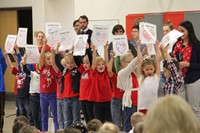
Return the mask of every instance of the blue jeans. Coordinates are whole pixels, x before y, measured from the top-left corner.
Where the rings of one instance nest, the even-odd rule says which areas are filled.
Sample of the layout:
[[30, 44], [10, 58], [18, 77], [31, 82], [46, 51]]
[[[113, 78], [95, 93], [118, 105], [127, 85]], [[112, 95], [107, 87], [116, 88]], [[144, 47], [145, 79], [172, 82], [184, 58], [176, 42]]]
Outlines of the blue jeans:
[[130, 119], [132, 114], [136, 112], [137, 112], [137, 106], [133, 106], [133, 104], [131, 108], [127, 107], [124, 107], [123, 114], [123, 118], [124, 122], [123, 126], [124, 124], [123, 131], [128, 132], [132, 129], [131, 123], [131, 119]]
[[40, 96], [40, 103], [42, 115], [42, 131], [44, 132], [48, 131], [48, 120], [49, 108], [49, 104], [52, 112], [52, 113], [54, 125], [54, 132], [56, 133], [56, 132], [58, 128], [57, 114], [56, 99], [56, 94], [54, 93], [41, 93]]
[[34, 124], [34, 125], [37, 129], [41, 130], [41, 116], [40, 101], [40, 95], [38, 94], [39, 95], [31, 96], [30, 97], [30, 107], [33, 120]]
[[66, 115], [64, 108], [64, 99], [57, 99], [57, 115], [58, 119], [59, 129], [64, 129], [64, 122]]
[[76, 121], [80, 121], [80, 107], [79, 98], [77, 95], [76, 97], [66, 98], [64, 100], [64, 109], [66, 112], [66, 118], [64, 122], [65, 124], [65, 128], [69, 127], [72, 123]]
[[29, 123], [30, 121], [32, 125], [32, 115], [30, 109], [29, 101], [29, 97], [18, 97], [18, 104], [20, 116], [21, 115], [28, 117], [29, 121]]
[[111, 108], [112, 122], [119, 127], [120, 131], [121, 131], [123, 126], [122, 123], [123, 125], [122, 118], [122, 99], [114, 98], [112, 98], [111, 103]]

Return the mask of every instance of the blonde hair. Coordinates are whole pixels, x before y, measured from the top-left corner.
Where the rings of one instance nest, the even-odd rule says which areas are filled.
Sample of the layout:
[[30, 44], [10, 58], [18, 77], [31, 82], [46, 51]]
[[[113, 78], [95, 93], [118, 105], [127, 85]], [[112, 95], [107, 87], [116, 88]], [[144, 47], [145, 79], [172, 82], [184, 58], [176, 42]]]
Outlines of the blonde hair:
[[35, 35], [36, 38], [40, 32], [41, 33], [45, 36], [45, 33], [42, 31], [38, 31]]
[[132, 114], [131, 119], [131, 125], [134, 126], [140, 121], [142, 121], [144, 117], [144, 113], [138, 112], [136, 112]]
[[72, 53], [68, 53], [64, 58], [66, 62], [69, 60], [73, 60], [74, 62], [73, 54]]
[[156, 71], [156, 64], [154, 60], [154, 58], [153, 60], [150, 56], [150, 58], [146, 58], [142, 61], [141, 68], [141, 75], [142, 73], [143, 77], [146, 77], [145, 72], [144, 74], [143, 68], [147, 65], [153, 65], [155, 69], [155, 70], [154, 74]]
[[87, 124], [87, 128], [88, 132], [91, 131], [98, 131], [101, 126], [102, 126], [102, 122], [100, 120], [96, 119], [94, 119], [90, 120]]
[[178, 96], [173, 95], [169, 95], [169, 96], [162, 97], [155, 101], [151, 107], [148, 111], [147, 115], [145, 118], [144, 123], [144, 127], [143, 132], [146, 133], [200, 133], [200, 127], [199, 122], [195, 116], [191, 108], [187, 102], [180, 97]]
[[[85, 55], [83, 59], [83, 62], [88, 61], [90, 63], [89, 59], [88, 55]], [[90, 64], [90, 65], [91, 65], [92, 64]]]
[[109, 122], [105, 122], [100, 128], [99, 131], [108, 131], [110, 133], [118, 133], [119, 132], [119, 128], [114, 124]]
[[102, 57], [98, 56], [97, 58], [96, 56], [96, 63], [103, 62], [105, 63], [105, 61]]
[[172, 23], [171, 20], [169, 20], [165, 23], [164, 23], [163, 27], [166, 26], [168, 26], [170, 30], [173, 30], [174, 28]]
[[114, 65], [116, 66], [116, 69], [119, 73], [119, 69], [120, 70], [123, 68], [122, 63], [126, 61], [127, 58], [134, 58], [134, 56], [130, 53], [126, 54], [124, 54], [120, 56], [120, 65], [118, 64]]
[[45, 57], [51, 56], [51, 52], [49, 51], [48, 51], [44, 53], [44, 57], [47, 58]]

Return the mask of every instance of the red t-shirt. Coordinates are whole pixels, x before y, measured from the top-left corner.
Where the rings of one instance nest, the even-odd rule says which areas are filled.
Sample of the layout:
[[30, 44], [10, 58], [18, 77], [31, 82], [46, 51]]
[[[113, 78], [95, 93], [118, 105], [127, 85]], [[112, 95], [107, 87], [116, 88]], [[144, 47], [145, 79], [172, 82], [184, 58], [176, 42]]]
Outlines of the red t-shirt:
[[63, 91], [61, 94], [60, 89], [60, 81], [61, 83], [60, 78], [62, 76], [62, 72], [60, 70], [57, 75], [59, 75], [57, 77], [58, 79], [56, 83], [57, 84], [57, 88], [56, 95], [57, 99], [63, 99], [64, 97], [63, 98], [64, 94]]
[[[132, 91], [131, 100], [132, 98], [132, 104], [135, 106], [137, 106], [138, 92], [139, 91]], [[134, 73], [131, 73], [132, 77], [132, 80], [133, 88], [138, 88], [139, 87], [137, 78]]]
[[79, 94], [78, 93], [74, 93], [72, 89], [72, 82], [71, 71], [68, 71], [64, 77], [64, 89], [63, 94], [64, 92], [63, 96], [64, 98], [68, 98], [78, 96]]
[[[15, 78], [14, 89], [14, 94], [17, 95], [17, 78]], [[15, 67], [13, 67], [12, 72], [12, 74], [16, 76], [18, 72], [17, 68]]]
[[81, 70], [84, 70], [84, 71], [79, 71], [82, 73], [80, 83], [80, 89], [79, 96], [79, 100], [90, 100], [87, 98], [89, 98], [88, 96], [91, 89], [93, 80], [92, 77], [92, 69], [91, 69], [87, 71], [85, 71], [86, 70], [82, 67], [84, 66], [82, 65], [80, 66]]
[[54, 70], [52, 66], [47, 66], [43, 65], [42, 69], [40, 71], [40, 92], [43, 93], [55, 93], [56, 91], [56, 81], [55, 76], [56, 78], [57, 74]]
[[115, 98], [122, 99], [124, 92], [124, 91], [118, 88], [117, 87], [117, 74], [115, 73], [113, 73], [113, 76], [111, 80], [113, 89], [112, 96], [112, 98]]
[[[51, 49], [52, 48], [48, 45], [46, 45], [45, 51], [50, 51]], [[39, 52], [41, 52], [42, 48], [43, 47], [38, 47]]]
[[108, 75], [107, 69], [106, 67], [103, 73], [101, 73], [97, 72], [96, 68], [93, 72], [93, 77], [92, 88], [89, 94], [89, 98], [91, 101], [100, 102], [107, 102], [111, 101], [112, 93], [112, 91], [110, 85], [110, 79]]

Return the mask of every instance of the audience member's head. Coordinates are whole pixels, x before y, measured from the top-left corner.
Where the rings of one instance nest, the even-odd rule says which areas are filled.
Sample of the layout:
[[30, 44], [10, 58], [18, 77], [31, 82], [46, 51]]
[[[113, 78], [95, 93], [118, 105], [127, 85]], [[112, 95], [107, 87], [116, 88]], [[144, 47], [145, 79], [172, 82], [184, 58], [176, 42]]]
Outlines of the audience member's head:
[[102, 122], [99, 120], [97, 119], [94, 119], [90, 120], [87, 124], [87, 128], [88, 132], [93, 131], [98, 131], [101, 126], [102, 126]]
[[114, 26], [112, 30], [112, 34], [115, 35], [123, 35], [125, 31], [122, 25], [118, 24]]
[[119, 128], [114, 124], [109, 122], [105, 122], [100, 128], [99, 130], [100, 132], [103, 131], [108, 131], [110, 133], [118, 133], [119, 132]]
[[142, 121], [140, 121], [137, 123], [136, 124], [133, 131], [135, 133], [143, 133], [143, 126], [144, 122]]
[[19, 133], [20, 129], [22, 129], [23, 126], [28, 125], [26, 122], [22, 121], [16, 121], [13, 126], [12, 128], [12, 132], [15, 133]]
[[58, 133], [65, 133], [65, 129], [59, 129], [55, 132]]
[[80, 130], [72, 127], [67, 127], [69, 128], [64, 129], [64, 133], [82, 133]]
[[77, 129], [81, 131], [81, 133], [87, 133], [87, 129], [86, 129], [85, 125], [84, 125], [80, 122], [77, 121], [73, 123], [70, 127], [76, 128]]
[[20, 129], [19, 133], [37, 133], [37, 131], [35, 132], [34, 128], [27, 124], [25, 125]]
[[19, 121], [26, 122], [24, 123], [29, 124], [29, 119], [28, 121], [27, 117], [23, 116], [19, 116], [15, 118], [14, 123], [18, 122]]
[[134, 127], [135, 127], [135, 125], [139, 122], [143, 120], [144, 116], [144, 114], [140, 112], [136, 112], [132, 114], [131, 119], [131, 126]]
[[169, 96], [167, 96], [159, 98], [157, 101], [155, 101], [148, 111], [148, 112], [144, 120], [144, 125], [143, 132], [146, 133], [200, 133], [200, 126], [199, 122], [195, 116], [191, 108], [187, 102], [180, 97], [179, 96], [171, 95]]

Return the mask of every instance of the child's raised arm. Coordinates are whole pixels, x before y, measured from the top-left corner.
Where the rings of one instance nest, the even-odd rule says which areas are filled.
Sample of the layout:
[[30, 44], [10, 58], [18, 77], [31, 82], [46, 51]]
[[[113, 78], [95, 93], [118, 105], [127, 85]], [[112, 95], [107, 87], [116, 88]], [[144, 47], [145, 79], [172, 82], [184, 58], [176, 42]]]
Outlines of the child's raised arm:
[[19, 51], [19, 46], [18, 48], [17, 44], [15, 44], [14, 47], [16, 51], [17, 61], [18, 71], [21, 72], [22, 72], [21, 69], [20, 63], [22, 59], [21, 55]]
[[138, 78], [141, 74], [141, 66], [142, 62], [143, 58], [142, 60], [142, 55], [140, 51], [141, 47], [140, 49], [141, 45], [141, 41], [139, 39], [137, 42], [137, 53], [138, 61], [137, 70], [136, 74]]
[[43, 44], [40, 56], [39, 63], [39, 70], [41, 70], [44, 64], [44, 55], [46, 47], [46, 38], [43, 39]]
[[13, 66], [7, 53], [4, 53], [4, 57], [7, 65], [9, 68], [10, 69], [14, 68], [13, 67]]
[[24, 54], [23, 59], [23, 69], [24, 73], [25, 73], [30, 76], [31, 74], [30, 70], [28, 70], [26, 63], [27, 56], [28, 55]]
[[[107, 41], [105, 46], [104, 44], [104, 53], [105, 65], [107, 68], [108, 64], [108, 49], [109, 43]], [[95, 52], [96, 52], [96, 51], [95, 50]]]
[[51, 47], [51, 51], [52, 59], [51, 57], [52, 61], [52, 66], [55, 72], [58, 73], [59, 70], [56, 64], [55, 63], [55, 52], [53, 47]]
[[161, 60], [159, 48], [159, 43], [157, 40], [155, 45], [156, 57], [156, 73], [159, 78], [160, 76], [160, 62]]
[[93, 51], [93, 55], [92, 64], [92, 70], [95, 70], [96, 66], [96, 49], [94, 45], [92, 44], [91, 43], [91, 47]]
[[108, 71], [109, 77], [112, 77], [113, 75], [113, 70], [112, 72], [113, 68], [112, 70], [113, 66], [115, 53], [112, 49], [110, 52], [110, 60], [108, 64]]

